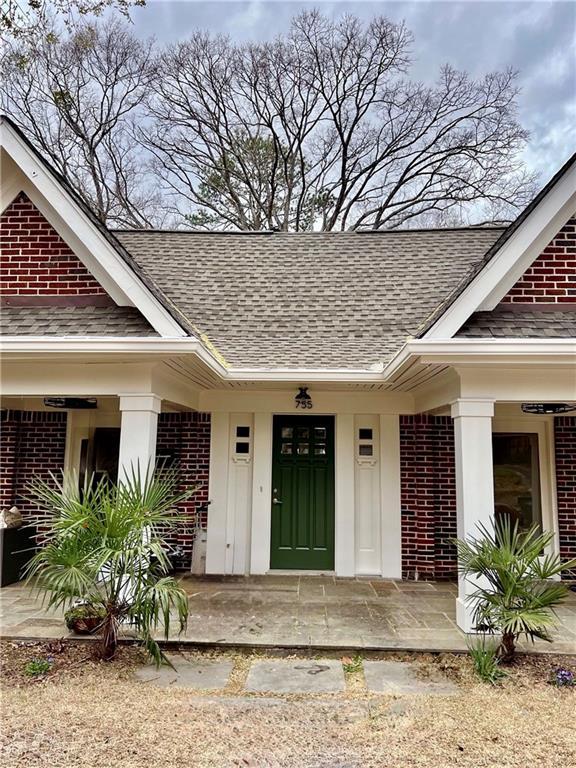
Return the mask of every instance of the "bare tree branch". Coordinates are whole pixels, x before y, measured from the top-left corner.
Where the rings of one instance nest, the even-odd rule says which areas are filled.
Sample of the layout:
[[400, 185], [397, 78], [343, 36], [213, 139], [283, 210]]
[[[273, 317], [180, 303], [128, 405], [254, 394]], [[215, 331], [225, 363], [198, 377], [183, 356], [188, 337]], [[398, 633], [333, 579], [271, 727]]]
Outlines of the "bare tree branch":
[[225, 37], [197, 34], [163, 52], [147, 104], [154, 127], [140, 138], [150, 148], [180, 214], [206, 226], [246, 229], [277, 228], [285, 230], [381, 228], [415, 224], [432, 211], [450, 211], [464, 221], [475, 215], [484, 217], [489, 207], [498, 205], [499, 216], [512, 215], [533, 195], [534, 178], [525, 172], [520, 157], [528, 135], [517, 122], [515, 72], [491, 73], [477, 80], [446, 65], [432, 87], [408, 80], [412, 37], [405, 27], [379, 17], [366, 24], [350, 15], [335, 22], [316, 11], [296, 15], [288, 32], [271, 43], [235, 44]]
[[144, 120], [141, 105], [155, 75], [153, 43], [138, 41], [121, 21], [112, 21], [102, 25], [83, 24], [61, 40], [54, 38], [33, 46], [21, 41], [12, 42], [3, 53], [0, 92], [3, 107], [70, 181], [102, 221], [118, 226], [145, 227], [160, 223], [164, 220], [161, 195], [147, 168], [145, 150], [134, 141], [134, 125]]

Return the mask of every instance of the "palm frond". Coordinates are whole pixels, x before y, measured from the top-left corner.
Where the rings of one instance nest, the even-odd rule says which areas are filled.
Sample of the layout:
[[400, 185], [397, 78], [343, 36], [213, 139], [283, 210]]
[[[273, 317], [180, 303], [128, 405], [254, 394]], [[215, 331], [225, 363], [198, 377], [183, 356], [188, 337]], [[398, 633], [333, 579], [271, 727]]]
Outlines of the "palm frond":
[[191, 497], [196, 488], [177, 491], [178, 476], [174, 469], [141, 472], [137, 465], [117, 486], [104, 479], [97, 483], [90, 479], [82, 490], [78, 490], [77, 477], [52, 475], [48, 481], [36, 477], [28, 489], [39, 510], [37, 522], [48, 523], [44, 545], [32, 558], [27, 568], [27, 578], [31, 587], [40, 591], [51, 606], [63, 607], [78, 599], [103, 605], [106, 612], [104, 639], [107, 657], [111, 657], [116, 643], [119, 620], [127, 616], [154, 658], [164, 657], [150, 633], [162, 623], [167, 637], [172, 617], [177, 616], [181, 631], [186, 625], [188, 606], [185, 592], [169, 574], [170, 564], [166, 535], [189, 520], [177, 510], [177, 505]]

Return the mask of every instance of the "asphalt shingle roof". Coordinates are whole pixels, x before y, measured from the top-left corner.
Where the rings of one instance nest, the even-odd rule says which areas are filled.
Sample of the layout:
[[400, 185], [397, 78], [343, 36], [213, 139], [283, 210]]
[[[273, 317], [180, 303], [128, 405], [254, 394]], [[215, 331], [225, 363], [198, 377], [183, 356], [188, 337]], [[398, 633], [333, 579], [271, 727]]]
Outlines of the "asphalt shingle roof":
[[388, 361], [408, 337], [414, 335], [440, 303], [476, 265], [501, 234], [501, 228], [464, 228], [449, 230], [419, 230], [360, 233], [209, 233], [154, 231], [117, 231], [116, 237], [162, 291], [231, 364], [237, 367], [298, 366], [362, 368]]
[[68, 306], [64, 307], [54, 306], [2, 306], [0, 310], [0, 330], [3, 335], [89, 336], [154, 336], [158, 335], [136, 308], [115, 306], [100, 307], [84, 306]]
[[513, 309], [499, 304], [493, 311], [475, 312], [458, 332], [458, 337], [482, 338], [576, 338], [576, 311], [564, 310], [559, 309], [551, 311], [517, 307]]

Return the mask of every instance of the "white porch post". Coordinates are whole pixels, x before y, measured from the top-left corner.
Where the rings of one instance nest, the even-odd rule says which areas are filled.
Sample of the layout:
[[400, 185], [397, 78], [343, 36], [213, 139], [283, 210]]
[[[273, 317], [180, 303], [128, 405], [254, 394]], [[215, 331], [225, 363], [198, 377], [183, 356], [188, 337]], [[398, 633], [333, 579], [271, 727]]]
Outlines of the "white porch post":
[[[454, 421], [457, 516], [457, 534], [460, 539], [479, 534], [477, 526], [480, 522], [489, 527], [494, 515], [493, 467], [492, 446], [492, 419], [494, 412], [494, 401], [485, 399], [459, 399], [452, 404], [452, 417]], [[458, 626], [465, 632], [473, 632], [472, 607], [466, 598], [474, 589], [474, 585], [459, 575], [459, 587], [456, 605], [456, 618]]]
[[121, 394], [120, 397], [121, 427], [119, 458], [119, 479], [126, 478], [139, 466], [143, 477], [148, 469], [153, 469], [155, 463], [158, 415], [161, 409], [161, 398], [153, 394]]

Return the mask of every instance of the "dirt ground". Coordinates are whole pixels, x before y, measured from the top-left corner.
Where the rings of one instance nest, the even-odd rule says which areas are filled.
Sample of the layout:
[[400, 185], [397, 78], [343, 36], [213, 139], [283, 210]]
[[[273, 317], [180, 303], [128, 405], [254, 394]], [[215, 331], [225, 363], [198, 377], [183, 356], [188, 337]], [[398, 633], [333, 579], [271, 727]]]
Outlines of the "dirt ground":
[[[547, 682], [551, 671], [560, 666], [575, 669], [576, 659], [545, 656], [523, 656], [499, 688], [476, 682], [467, 657], [448, 654], [432, 655], [388, 654], [379, 657], [417, 660], [423, 677], [438, 667], [459, 684], [462, 693], [456, 697], [375, 695], [367, 693], [360, 664], [347, 661], [346, 692], [328, 695], [295, 695], [247, 694], [243, 687], [254, 653], [202, 654], [232, 657], [235, 666], [227, 687], [219, 692], [196, 692], [180, 688], [159, 689], [132, 679], [132, 671], [144, 658], [135, 648], [123, 648], [113, 663], [93, 662], [89, 644], [29, 644], [4, 642], [1, 646], [2, 662], [0, 681], [2, 720], [0, 755], [1, 768], [72, 768], [79, 765], [94, 768], [322, 768], [448, 768], [525, 768], [530, 765], [548, 768], [576, 766], [576, 690], [555, 688]], [[35, 678], [28, 677], [23, 669], [30, 660], [53, 658], [49, 674]]]

